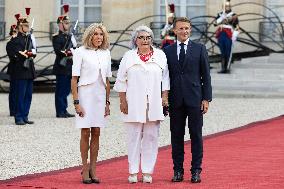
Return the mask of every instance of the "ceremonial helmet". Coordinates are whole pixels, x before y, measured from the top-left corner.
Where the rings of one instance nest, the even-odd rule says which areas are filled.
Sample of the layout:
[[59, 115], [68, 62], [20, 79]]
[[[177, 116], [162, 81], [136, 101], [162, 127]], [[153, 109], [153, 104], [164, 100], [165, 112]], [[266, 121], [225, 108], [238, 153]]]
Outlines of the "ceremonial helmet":
[[17, 24], [18, 26], [22, 24], [28, 24], [29, 23], [28, 18], [29, 17], [31, 8], [25, 8], [26, 14], [26, 16], [25, 17], [21, 17], [21, 15], [20, 14], [16, 14], [15, 17], [17, 20]]
[[65, 4], [64, 6], [63, 4], [63, 11], [64, 13], [57, 18], [57, 24], [62, 23], [62, 21], [66, 20], [70, 20], [69, 16], [68, 15], [69, 9], [69, 5]]
[[175, 11], [175, 5], [173, 4], [169, 4], [168, 6], [168, 10], [169, 12], [168, 17], [175, 17], [175, 13], [174, 15]]
[[15, 33], [17, 32], [17, 26], [18, 25], [14, 24], [10, 26], [10, 30], [9, 35], [11, 36]]
[[225, 6], [230, 6], [231, 8], [231, 4], [230, 0], [226, 0], [225, 2]]

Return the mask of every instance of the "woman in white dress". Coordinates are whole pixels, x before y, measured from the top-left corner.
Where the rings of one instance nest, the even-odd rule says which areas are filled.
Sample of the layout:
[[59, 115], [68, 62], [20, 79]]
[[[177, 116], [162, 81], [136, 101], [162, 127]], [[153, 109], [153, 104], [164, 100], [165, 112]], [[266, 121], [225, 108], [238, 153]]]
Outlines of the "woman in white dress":
[[[83, 46], [77, 49], [73, 53], [73, 59], [72, 74], [71, 87], [76, 113], [76, 119], [75, 124], [77, 128], [81, 128], [81, 133], [80, 148], [83, 168], [82, 169], [82, 180], [84, 184], [99, 183], [99, 180], [96, 176], [96, 164], [99, 147], [100, 128], [105, 127], [106, 123], [105, 117], [110, 114], [109, 104], [110, 105], [109, 99], [110, 89], [109, 77], [112, 77], [111, 68], [111, 59], [110, 52], [108, 49], [109, 45], [108, 34], [105, 27], [101, 24], [96, 24], [96, 23], [89, 26], [84, 33], [83, 38]], [[88, 164], [88, 152], [90, 148], [90, 164]]]
[[141, 162], [141, 168], [143, 176], [142, 181], [146, 183], [152, 183], [152, 175], [156, 161], [158, 150], [158, 140], [160, 121], [164, 120], [163, 107], [168, 105], [168, 91], [170, 88], [169, 79], [169, 75], [166, 57], [163, 51], [152, 46], [153, 34], [152, 30], [145, 26], [140, 26], [134, 30], [131, 41], [131, 46], [132, 50], [127, 51], [121, 60], [114, 89], [119, 92], [120, 100], [120, 108], [127, 132], [129, 175], [128, 179], [129, 183], [137, 183], [138, 181], [137, 175], [139, 172], [140, 160]]

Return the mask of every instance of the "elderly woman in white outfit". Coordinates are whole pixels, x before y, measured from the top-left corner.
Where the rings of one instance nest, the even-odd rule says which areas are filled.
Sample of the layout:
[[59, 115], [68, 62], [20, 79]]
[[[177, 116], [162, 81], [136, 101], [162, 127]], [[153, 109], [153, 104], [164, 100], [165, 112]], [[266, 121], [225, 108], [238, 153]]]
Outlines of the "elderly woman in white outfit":
[[[82, 180], [84, 184], [98, 183], [100, 182], [96, 175], [96, 164], [99, 147], [100, 128], [105, 127], [106, 123], [105, 117], [110, 114], [109, 104], [110, 105], [109, 99], [110, 89], [110, 85], [108, 77], [112, 77], [111, 66], [111, 58], [109, 48], [108, 35], [106, 29], [102, 24], [91, 24], [86, 30], [83, 36], [83, 46], [77, 49], [73, 53], [73, 57], [72, 78], [71, 85], [73, 98], [76, 111], [76, 127], [81, 129], [81, 133], [80, 148], [83, 167], [82, 172]], [[90, 148], [90, 164], [88, 164], [88, 152]], [[90, 135], [91, 133], [91, 138], [89, 141]]]
[[142, 182], [152, 183], [152, 175], [157, 158], [158, 148], [158, 141], [160, 121], [164, 120], [163, 106], [167, 106], [168, 102], [169, 76], [166, 57], [164, 52], [152, 46], [153, 34], [152, 30], [145, 26], [140, 26], [135, 29], [132, 35], [131, 44], [132, 49], [125, 53], [120, 63], [114, 88], [119, 93], [120, 99], [120, 108], [127, 132], [128, 153], [129, 171], [130, 174], [128, 178], [129, 183], [137, 183], [138, 181], [137, 175], [139, 172], [140, 161], [141, 161], [142, 177]]

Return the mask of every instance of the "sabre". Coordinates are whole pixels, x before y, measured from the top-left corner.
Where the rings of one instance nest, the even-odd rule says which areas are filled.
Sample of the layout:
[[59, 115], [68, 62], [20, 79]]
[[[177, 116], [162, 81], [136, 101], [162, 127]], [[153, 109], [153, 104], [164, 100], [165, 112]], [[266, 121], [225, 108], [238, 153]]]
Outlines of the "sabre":
[[75, 32], [78, 24], [78, 20], [76, 20], [76, 22], [74, 26], [73, 31]]
[[223, 0], [223, 13], [225, 13], [225, 8], [226, 0]]
[[168, 2], [169, 1], [165, 0], [165, 4], [166, 18], [166, 24], [168, 21], [167, 22], [168, 19], [168, 14], [169, 16], [168, 9]]
[[34, 18], [33, 17], [32, 22], [30, 29], [30, 33], [33, 33], [34, 22]]

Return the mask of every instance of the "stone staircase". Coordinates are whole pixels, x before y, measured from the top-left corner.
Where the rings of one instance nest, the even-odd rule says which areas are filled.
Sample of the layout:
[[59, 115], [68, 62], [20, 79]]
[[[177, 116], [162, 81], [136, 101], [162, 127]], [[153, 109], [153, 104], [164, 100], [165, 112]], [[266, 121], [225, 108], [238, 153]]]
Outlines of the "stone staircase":
[[243, 97], [284, 97], [284, 53], [280, 54], [271, 54], [270, 56], [262, 57], [249, 58], [243, 59], [238, 62], [234, 62], [231, 67], [231, 74], [218, 74], [219, 66], [215, 65], [211, 72], [213, 91], [213, 96]]

